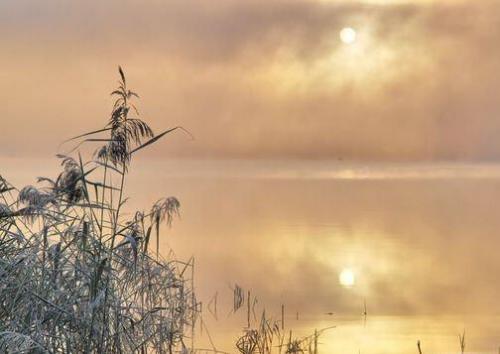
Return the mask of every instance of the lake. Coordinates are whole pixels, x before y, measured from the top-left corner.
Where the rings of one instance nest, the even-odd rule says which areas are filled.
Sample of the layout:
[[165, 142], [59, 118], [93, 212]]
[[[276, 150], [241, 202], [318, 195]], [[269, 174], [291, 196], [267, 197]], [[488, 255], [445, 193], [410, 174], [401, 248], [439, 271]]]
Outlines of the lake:
[[[317, 328], [337, 326], [321, 335], [321, 353], [341, 353], [404, 354], [417, 352], [416, 341], [421, 340], [424, 353], [459, 353], [459, 333], [466, 331], [466, 347], [468, 353], [497, 353], [500, 346], [500, 284], [499, 231], [500, 170], [497, 165], [479, 164], [368, 164], [337, 161], [167, 161], [139, 160], [134, 163], [128, 182], [129, 208], [145, 208], [160, 197], [174, 195], [181, 200], [181, 219], [175, 221], [172, 228], [163, 230], [160, 247], [165, 256], [172, 248], [178, 258], [187, 259], [193, 254], [196, 259], [196, 287], [204, 307], [203, 318], [218, 349], [233, 352], [233, 342], [247, 322], [245, 306], [232, 315], [234, 285], [250, 292], [256, 319], [250, 318], [254, 325], [264, 309], [268, 317], [281, 318], [281, 304], [285, 305], [286, 328], [301, 336], [309, 335]], [[3, 162], [3, 175], [14, 182], [34, 183], [26, 177], [52, 173], [57, 163], [40, 163], [35, 171], [22, 170], [12, 160]], [[346, 286], [339, 282], [339, 274], [347, 268], [354, 274], [354, 285]], [[217, 292], [219, 320], [208, 310]], [[205, 328], [196, 340], [203, 347], [209, 346]], [[362, 314], [365, 300], [367, 305], [367, 319], [365, 324]]]

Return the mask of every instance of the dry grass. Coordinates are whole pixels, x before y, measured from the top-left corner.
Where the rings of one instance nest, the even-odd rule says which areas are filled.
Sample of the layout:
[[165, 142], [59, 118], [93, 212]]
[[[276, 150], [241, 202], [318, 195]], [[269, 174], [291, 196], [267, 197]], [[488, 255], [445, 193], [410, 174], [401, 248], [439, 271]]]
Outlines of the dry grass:
[[253, 302], [249, 290], [246, 299], [243, 295], [243, 290], [240, 286], [235, 286], [233, 297], [236, 305], [240, 308], [246, 300], [247, 306], [247, 327], [243, 330], [243, 334], [236, 340], [236, 348], [242, 354], [297, 354], [301, 353], [306, 354], [318, 354], [319, 350], [319, 345], [318, 340], [322, 333], [336, 327], [333, 326], [317, 330], [311, 335], [303, 337], [294, 337], [292, 330], [285, 330], [285, 306], [281, 305], [281, 317], [279, 321], [272, 318], [268, 318], [264, 309], [259, 321], [255, 320], [255, 324], [251, 323], [251, 313], [255, 316], [254, 307], [256, 298]]
[[[171, 130], [155, 136], [146, 123], [131, 115], [130, 110], [137, 111], [130, 100], [138, 95], [127, 89], [125, 76], [120, 68], [120, 87], [112, 94], [117, 97], [108, 125], [102, 129], [71, 139], [78, 147], [83, 143], [105, 143], [97, 151], [95, 160], [83, 162], [80, 156], [60, 156], [63, 170], [56, 179], [40, 178], [37, 186], [28, 186], [19, 190], [0, 177], [0, 316], [0, 352], [17, 353], [157, 353], [190, 352], [192, 332], [198, 313], [198, 307], [192, 284], [192, 263], [184, 263], [171, 259], [162, 259], [148, 250], [151, 237], [155, 236], [158, 251], [161, 223], [170, 224], [180, 208], [179, 202], [172, 197], [161, 200], [147, 212], [137, 212], [132, 218], [126, 219], [121, 212], [125, 203], [124, 186], [129, 164], [135, 152], [155, 142]], [[110, 180], [119, 180], [118, 186], [111, 185]]]

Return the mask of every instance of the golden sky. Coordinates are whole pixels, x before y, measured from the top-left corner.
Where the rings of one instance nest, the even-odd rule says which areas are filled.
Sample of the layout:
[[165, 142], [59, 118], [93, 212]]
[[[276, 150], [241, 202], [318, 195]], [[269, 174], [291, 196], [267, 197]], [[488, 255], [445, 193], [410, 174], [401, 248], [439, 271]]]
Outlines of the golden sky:
[[[2, 155], [36, 156], [53, 154], [63, 138], [100, 127], [107, 121], [111, 106], [109, 94], [117, 81], [116, 65], [125, 67], [131, 85], [142, 97], [139, 106], [143, 118], [158, 130], [182, 124], [197, 137], [193, 142], [179, 134], [147, 154], [154, 156], [238, 158], [334, 158], [365, 160], [493, 160], [500, 158], [500, 125], [497, 93], [499, 80], [500, 5], [495, 1], [404, 1], [222, 0], [60, 1], [8, 0], [0, 2], [0, 116], [2, 120], [0, 150]], [[358, 31], [358, 40], [352, 45], [342, 44], [337, 33], [347, 25]]]

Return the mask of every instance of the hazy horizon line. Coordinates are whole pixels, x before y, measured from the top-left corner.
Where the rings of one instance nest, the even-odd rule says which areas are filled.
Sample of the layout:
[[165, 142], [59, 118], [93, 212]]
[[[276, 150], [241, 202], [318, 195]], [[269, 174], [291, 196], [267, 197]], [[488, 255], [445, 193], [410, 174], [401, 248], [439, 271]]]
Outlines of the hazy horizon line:
[[[131, 173], [140, 175], [150, 173], [152, 164], [157, 176], [164, 178], [198, 178], [263, 179], [316, 180], [388, 180], [463, 179], [500, 179], [500, 162], [470, 161], [414, 161], [398, 162], [376, 161], [357, 161], [326, 159], [320, 160], [285, 159], [237, 159], [149, 158], [134, 159]], [[58, 158], [24, 158], [0, 156], [2, 167], [0, 173], [6, 176], [33, 171], [44, 172], [39, 169], [55, 170], [59, 164]], [[17, 162], [21, 160], [25, 162], [21, 165]]]

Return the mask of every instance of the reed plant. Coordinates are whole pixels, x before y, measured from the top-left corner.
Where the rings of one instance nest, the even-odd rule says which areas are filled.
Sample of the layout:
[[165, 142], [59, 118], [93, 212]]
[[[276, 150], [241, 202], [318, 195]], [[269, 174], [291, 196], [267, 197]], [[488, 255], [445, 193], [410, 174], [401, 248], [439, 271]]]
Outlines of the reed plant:
[[[115, 100], [108, 123], [104, 127], [70, 139], [67, 143], [75, 145], [68, 154], [58, 156], [61, 162], [61, 173], [55, 178], [38, 178], [36, 185], [18, 189], [0, 175], [0, 353], [191, 353], [194, 324], [199, 314], [199, 307], [194, 291], [192, 262], [184, 262], [171, 258], [159, 257], [160, 228], [163, 223], [169, 225], [179, 212], [180, 202], [174, 197], [162, 198], [148, 210], [134, 213], [129, 218], [123, 211], [126, 203], [125, 184], [132, 159], [138, 151], [151, 145], [169, 133], [182, 128], [176, 127], [155, 135], [147, 123], [140, 119], [133, 100], [139, 98], [136, 93], [128, 89], [124, 71], [119, 68], [120, 79], [118, 87], [112, 94]], [[82, 144], [100, 144], [94, 156], [84, 161], [78, 150]], [[152, 239], [156, 238], [156, 252], [152, 252]]]

